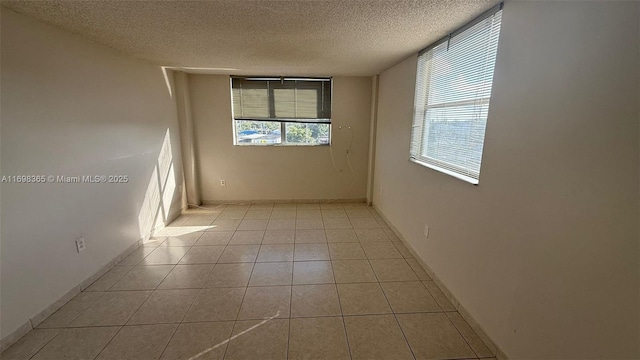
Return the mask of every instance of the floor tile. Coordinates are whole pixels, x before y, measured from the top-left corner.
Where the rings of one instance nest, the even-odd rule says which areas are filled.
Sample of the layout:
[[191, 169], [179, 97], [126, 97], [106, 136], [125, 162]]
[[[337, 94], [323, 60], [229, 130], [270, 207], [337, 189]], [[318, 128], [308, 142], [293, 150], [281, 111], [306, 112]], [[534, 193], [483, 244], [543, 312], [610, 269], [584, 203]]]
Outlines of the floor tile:
[[350, 316], [344, 318], [352, 359], [357, 360], [361, 359], [365, 360], [382, 359], [380, 360], [393, 359], [413, 359], [411, 351], [393, 315], [370, 315], [368, 316]]
[[330, 202], [328, 203], [322, 203], [320, 204], [320, 208], [323, 210], [330, 210], [337, 209], [344, 210], [344, 207], [342, 203], [336, 202]]
[[153, 290], [161, 283], [174, 267], [173, 265], [154, 265], [150, 266], [140, 265], [134, 268], [111, 288], [111, 290]]
[[32, 359], [37, 360], [66, 359], [81, 360], [90, 359], [94, 359], [107, 344], [115, 335], [121, 327], [92, 327], [90, 328], [83, 328], [65, 329], [61, 332], [35, 355]]
[[[121, 260], [118, 264], [123, 266], [130, 265], [136, 265], [140, 263], [145, 257], [155, 250], [155, 247], [145, 247], [141, 246], [135, 250], [125, 258]], [[96, 290], [99, 291], [101, 290]]]
[[214, 264], [199, 264], [195, 265], [176, 265], [157, 288], [160, 289], [170, 289], [193, 288], [200, 288], [204, 287], [204, 283], [207, 278], [214, 268]]
[[273, 207], [273, 211], [282, 210], [284, 210], [295, 211], [297, 207], [295, 203], [275, 203]]
[[327, 238], [327, 242], [359, 242], [355, 232], [353, 229], [332, 229], [326, 228], [325, 233]]
[[131, 318], [127, 323], [129, 325], [148, 324], [171, 323], [177, 323], [181, 322], [200, 291], [196, 289], [183, 289], [181, 290], [156, 290], [153, 293]]
[[271, 210], [251, 210], [247, 211], [243, 219], [252, 220], [267, 220], [269, 219], [271, 214]]
[[269, 244], [267, 245], [262, 245], [260, 248], [256, 262], [274, 262], [293, 261], [294, 245], [292, 244]]
[[214, 287], [247, 287], [254, 265], [253, 263], [232, 263], [230, 264], [216, 264], [213, 270], [205, 282], [203, 286], [209, 288]]
[[385, 241], [389, 241], [389, 238], [386, 234], [382, 229], [361, 229], [359, 228], [354, 230], [358, 238], [362, 242], [368, 242]]
[[267, 224], [268, 224], [268, 220], [242, 220], [237, 229], [238, 230], [266, 230]]
[[385, 242], [363, 242], [362, 247], [368, 259], [403, 259], [402, 255], [396, 249], [392, 242], [389, 241]]
[[351, 222], [346, 218], [324, 218], [324, 221], [323, 219], [325, 229], [352, 229], [353, 227]]
[[191, 216], [181, 223], [182, 226], [207, 226], [209, 225], [217, 218], [218, 214], [213, 214], [215, 215], [197, 216]]
[[389, 229], [383, 228], [383, 230], [389, 239], [393, 242], [402, 242], [402, 241], [393, 231]]
[[443, 311], [456, 311], [456, 309], [450, 302], [444, 294], [439, 288], [433, 281], [424, 281], [423, 283], [427, 289], [436, 301], [439, 304]]
[[108, 290], [126, 275], [130, 271], [135, 267], [133, 266], [123, 266], [117, 265], [110, 270], [93, 283], [86, 289], [83, 291], [104, 291]]
[[294, 251], [294, 260], [297, 261], [322, 260], [330, 260], [327, 244], [296, 244]]
[[177, 264], [186, 253], [189, 249], [189, 247], [157, 247], [155, 250], [142, 260], [141, 264], [148, 265], [173, 264]]
[[342, 317], [322, 317], [320, 318], [299, 318], [290, 320], [290, 326], [291, 332], [289, 338], [289, 360], [308, 359], [315, 359], [350, 360], [350, 354], [343, 322]]
[[226, 210], [226, 209], [221, 212], [217, 219], [222, 220], [228, 220], [230, 219], [235, 220], [239, 220], [243, 219], [247, 211], [243, 210]]
[[245, 212], [249, 210], [251, 206], [251, 204], [243, 203], [241, 204], [227, 204], [224, 209], [225, 210], [244, 211], [246, 211]]
[[322, 218], [321, 211], [318, 209], [300, 209], [298, 210], [297, 211], [297, 219], [318, 219]]
[[81, 292], [46, 319], [36, 326], [39, 328], [59, 328], [66, 327], [81, 314], [97, 301], [104, 293], [92, 292]]
[[201, 236], [195, 244], [197, 246], [223, 246], [228, 244], [230, 240], [234, 233], [233, 231], [207, 231]]
[[377, 279], [372, 269], [368, 260], [341, 260], [337, 261], [331, 261], [336, 283], [354, 283], [373, 282], [377, 282]]
[[205, 289], [200, 291], [191, 307], [188, 311], [183, 321], [189, 322], [235, 320], [237, 316], [245, 292], [245, 288], [213, 288], [211, 289]]
[[229, 245], [251, 245], [249, 244], [257, 245], [261, 244], [264, 236], [265, 231], [261, 230], [237, 230], [234, 234], [229, 243]]
[[416, 274], [420, 280], [428, 281], [432, 279], [431, 278], [428, 274], [418, 262], [416, 259], [410, 258], [411, 259], [406, 259], [407, 263], [409, 264]]
[[285, 244], [294, 243], [295, 233], [295, 229], [272, 230], [268, 229], [265, 233], [265, 235], [263, 240], [263, 244]]
[[218, 360], [223, 358], [225, 352], [235, 323], [231, 321], [228, 322], [181, 323], [162, 355], [161, 359], [172, 360], [179, 359]]
[[293, 218], [291, 219], [270, 219], [267, 226], [267, 230], [278, 230], [291, 229], [295, 229], [295, 219]]
[[365, 259], [367, 258], [360, 243], [330, 243], [328, 244], [331, 260], [342, 260], [361, 259]]
[[404, 244], [397, 242], [394, 243], [395, 246], [404, 258], [407, 259], [413, 258], [412, 254]]
[[295, 235], [295, 244], [301, 243], [299, 244], [306, 243], [327, 243], [326, 238], [324, 230], [305, 230], [297, 229]]
[[377, 260], [370, 260], [370, 263], [377, 277], [380, 282], [391, 281], [414, 281], [418, 279], [414, 272], [404, 259], [381, 259]]
[[161, 246], [193, 246], [197, 241], [203, 234], [205, 232], [193, 232], [174, 236], [167, 236], [165, 242], [163, 242]]
[[349, 315], [382, 314], [391, 313], [391, 309], [379, 284], [375, 283], [360, 283], [356, 284], [337, 284], [343, 315]]
[[296, 217], [296, 211], [295, 209], [291, 210], [275, 210], [275, 208], [271, 214], [270, 220], [271, 219], [295, 219]]
[[492, 357], [493, 355], [481, 339], [475, 332], [458, 312], [448, 312], [444, 314], [446, 314], [449, 319], [454, 325], [466, 341], [470, 346], [476, 355], [481, 358]]
[[324, 209], [321, 211], [323, 219], [333, 219], [337, 218], [348, 219], [346, 212], [342, 209]]
[[226, 360], [245, 360], [268, 359], [287, 359], [287, 352], [289, 329], [289, 319], [272, 319], [270, 320], [258, 320], [240, 321], [236, 322], [233, 331], [231, 340], [229, 343], [225, 357]]
[[207, 231], [217, 232], [218, 231], [235, 231], [239, 225], [241, 221], [242, 220], [236, 219], [222, 219], [218, 218], [212, 223], [210, 227]]
[[349, 218], [353, 219], [362, 218], [372, 218], [372, 216], [368, 209], [365, 207], [354, 207], [352, 208], [345, 208], [345, 211], [349, 217]]
[[329, 316], [334, 316], [341, 315], [340, 303], [335, 284], [324, 284], [322, 285], [297, 285], [292, 287], [291, 310], [291, 317], [306, 317]]
[[151, 295], [152, 291], [113, 291], [106, 292], [91, 306], [72, 322], [70, 326], [76, 327], [93, 326], [107, 326], [124, 325], [145, 301]]
[[9, 360], [25, 360], [29, 359], [41, 349], [58, 334], [60, 333], [61, 329], [36, 329], [31, 331], [6, 350], [0, 354], [0, 359]]
[[255, 262], [260, 246], [258, 245], [230, 245], [226, 247], [226, 248], [219, 259], [218, 258], [218, 263], [228, 263], [251, 262]]
[[188, 251], [180, 261], [179, 264], [215, 264], [220, 257], [225, 248], [224, 246], [194, 246]]
[[268, 210], [270, 211], [273, 209], [274, 205], [274, 203], [270, 203], [266, 202], [267, 203], [259, 203], [251, 204], [249, 208], [249, 211]]
[[316, 229], [320, 230], [324, 229], [324, 224], [322, 218], [317, 218], [319, 219], [297, 219], [296, 222], [296, 229]]
[[159, 359], [161, 354], [178, 326], [175, 324], [158, 324], [154, 325], [124, 326], [113, 339], [98, 356], [97, 360], [105, 360], [109, 359], [113, 360], [134, 359]]
[[249, 286], [260, 286], [283, 285], [291, 285], [292, 281], [293, 262], [272, 262], [268, 263], [256, 263], [253, 270], [249, 283]]
[[293, 284], [316, 284], [335, 283], [331, 262], [327, 261], [298, 261], [294, 262], [293, 275]]
[[248, 287], [238, 316], [238, 320], [255, 319], [265, 319], [277, 317], [280, 318], [289, 318], [290, 310], [291, 286], [268, 286], [266, 287]]
[[301, 204], [297, 204], [297, 209], [300, 210], [319, 210], [320, 208], [320, 204], [318, 203], [299, 203]]
[[399, 323], [416, 358], [417, 359], [449, 359], [468, 358], [475, 357], [475, 354], [444, 313], [424, 313], [422, 314], [398, 314], [397, 317]]
[[380, 284], [392, 308], [395, 313], [433, 312], [441, 312], [440, 307], [420, 281], [414, 282], [386, 282]]

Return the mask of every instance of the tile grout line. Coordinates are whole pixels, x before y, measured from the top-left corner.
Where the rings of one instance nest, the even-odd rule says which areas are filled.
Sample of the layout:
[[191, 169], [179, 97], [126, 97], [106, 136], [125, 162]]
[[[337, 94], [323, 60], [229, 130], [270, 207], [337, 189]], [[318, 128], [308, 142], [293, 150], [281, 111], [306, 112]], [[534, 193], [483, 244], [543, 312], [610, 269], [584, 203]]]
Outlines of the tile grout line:
[[392, 307], [384, 290], [380, 284], [380, 280], [379, 280], [378, 276], [373, 269], [373, 266], [371, 266], [370, 259], [367, 258], [369, 265], [372, 269], [373, 273], [377, 280], [377, 283], [380, 288], [392, 314], [396, 322], [396, 323], [402, 334], [406, 344], [410, 351], [414, 359], [416, 359], [416, 357], [412, 348], [406, 336]]
[[389, 300], [384, 290], [380, 284], [380, 280], [379, 280], [378, 276], [373, 269], [373, 267], [370, 262], [370, 259], [367, 259], [374, 273], [374, 275], [378, 281], [377, 283], [381, 290], [386, 301], [396, 322], [396, 323], [402, 334], [406, 344], [410, 351], [414, 359], [416, 359], [416, 356], [413, 349], [412, 348], [403, 329]]
[[351, 346], [350, 344], [346, 326], [346, 322], [344, 316], [344, 312], [342, 307], [340, 295], [338, 289], [338, 285], [335, 281], [335, 275], [333, 272], [333, 264], [331, 260], [329, 263], [331, 267], [333, 276], [334, 276], [334, 284], [339, 303], [341, 316], [340, 317], [342, 321], [344, 333], [346, 340], [350, 359], [354, 359], [351, 351]]
[[118, 330], [100, 350], [93, 359], [96, 359], [100, 356], [113, 340], [120, 332], [124, 327], [124, 325], [122, 325]]
[[[287, 360], [288, 360], [290, 355], [289, 352], [290, 347], [291, 343], [290, 336], [291, 338], [291, 332], [292, 312], [293, 290], [293, 261], [292, 263], [291, 281], [290, 292], [289, 310], [288, 323], [288, 328], [287, 341], [286, 354]], [[294, 256], [295, 254], [295, 243], [294, 244]], [[294, 240], [295, 241], [295, 237]]]
[[[203, 235], [207, 231], [203, 231], [202, 233], [191, 246], [186, 246], [190, 249], [186, 253], [181, 256], [177, 263], [173, 264], [166, 264], [169, 265], [173, 265], [172, 269], [168, 272], [154, 289], [151, 289], [152, 293], [159, 290], [159, 286], [164, 282], [170, 273], [176, 269], [180, 262], [185, 256], [188, 252], [192, 251], [198, 241]], [[152, 253], [149, 253], [142, 258], [144, 259], [139, 260], [122, 278], [126, 277], [129, 272], [136, 266], [150, 266], [163, 265], [165, 264], [142, 265], [140, 265], [146, 257]], [[213, 267], [207, 275], [205, 281], [210, 277], [214, 270], [217, 264], [219, 259], [214, 262], [208, 263], [206, 264], [213, 264]], [[333, 264], [330, 252], [329, 253], [329, 260], [331, 268], [332, 273], [334, 276], [334, 281], [333, 283], [337, 290], [337, 284], [335, 281], [335, 274], [333, 274]], [[293, 278], [291, 284], [291, 289], [289, 309], [290, 315], [291, 315], [292, 299], [293, 289]], [[249, 278], [250, 279], [255, 269], [255, 266], [257, 262], [257, 258], [251, 263], [253, 264]], [[166, 345], [164, 350], [163, 348], [163, 354], [171, 340], [175, 334], [177, 330], [180, 325], [178, 325]], [[290, 342], [291, 328], [291, 317], [289, 315], [289, 326], [288, 347]], [[150, 296], [146, 298], [144, 302], [137, 308], [133, 315], [143, 306], [148, 302]], [[348, 241], [344, 242], [336, 242], [339, 243], [356, 243], [362, 245], [362, 241], [356, 235], [356, 239], [358, 239], [358, 242], [352, 242]], [[326, 239], [326, 235], [327, 229], [325, 226], [323, 217], [319, 220], [323, 221], [323, 229], [322, 229]], [[378, 286], [381, 288], [381, 284], [377, 274], [373, 271], [375, 279], [376, 278]], [[241, 302], [241, 306], [244, 301], [249, 284], [245, 288], [245, 293], [243, 294], [243, 298]], [[294, 249], [294, 255], [295, 253], [295, 249], [296, 245], [295, 238], [295, 233], [298, 229], [294, 229], [294, 243], [293, 241]], [[345, 330], [346, 335], [346, 325], [344, 317], [346, 317], [342, 314], [343, 326]], [[389, 300], [388, 299], [386, 293], [384, 293], [384, 289], [382, 289], [383, 293], [388, 304], [390, 306]], [[320, 244], [324, 244], [327, 248], [328, 252], [328, 245], [329, 245], [328, 241], [317, 243]], [[198, 289], [200, 293], [206, 289], [202, 283], [202, 287]], [[224, 247], [223, 253], [230, 245], [229, 241]], [[365, 255], [367, 258], [367, 262], [372, 269], [373, 270], [373, 268], [371, 265], [370, 259]], [[409, 265], [404, 257], [402, 258], [406, 261], [404, 262], [411, 267], [413, 274], [416, 271]], [[341, 313], [342, 313], [342, 307], [341, 302], [339, 296], [338, 297]], [[191, 304], [187, 310], [187, 314], [191, 308], [194, 304], [195, 300]], [[264, 233], [263, 237], [259, 245], [257, 246], [261, 247], [264, 240]], [[235, 323], [239, 321], [238, 319], [240, 310], [239, 308]], [[400, 325], [396, 316], [392, 309], [392, 313], [396, 319], [396, 322]], [[122, 327], [127, 326], [125, 322], [125, 325], [121, 326], [116, 335], [122, 330]], [[182, 320], [179, 324], [184, 323], [184, 319], [186, 316], [186, 312]], [[234, 235], [238, 231], [237, 226], [233, 233]], [[156, 246], [152, 252], [158, 249], [161, 246]], [[321, 316], [309, 316], [312, 318], [323, 317]], [[356, 230], [353, 227], [353, 222], [352, 226], [349, 230]], [[351, 354], [350, 346], [348, 342], [348, 336], [347, 341], [349, 347], [349, 351]], [[193, 264], [181, 264], [184, 265], [196, 265], [195, 263]], [[215, 217], [211, 224], [217, 220]], [[373, 219], [379, 223], [379, 221], [373, 217]], [[295, 258], [291, 263], [295, 264]], [[348, 218], [350, 223], [352, 218]], [[266, 219], [268, 224], [270, 219]], [[287, 355], [288, 353], [289, 349], [287, 346]], [[141, 291], [145, 289], [136, 289]], [[108, 290], [112, 288], [115, 284], [108, 289]], [[186, 288], [177, 288], [180, 289], [188, 289]], [[162, 289], [165, 290], [173, 290], [171, 289]], [[292, 271], [291, 277], [293, 277], [293, 273]], [[442, 309], [439, 304], [438, 305], [442, 311]], [[131, 290], [123, 290], [126, 291], [133, 291]], [[127, 321], [128, 321], [132, 318], [130, 317]], [[405, 337], [405, 341], [407, 341], [406, 336]], [[225, 357], [226, 355], [226, 348], [225, 350]], [[366, 313], [362, 316], [367, 315]], [[402, 328], [400, 326], [401, 330], [402, 332]], [[58, 336], [57, 334], [54, 338]], [[108, 342], [110, 343], [112, 339]], [[104, 349], [100, 351], [102, 352], [104, 350]], [[239, 221], [242, 222], [242, 219]], [[397, 249], [397, 246], [394, 247]], [[43, 347], [47, 345], [45, 344]], [[410, 350], [411, 348], [409, 344]], [[404, 337], [404, 331], [403, 334]], [[346, 260], [348, 259], [343, 259]], [[313, 260], [308, 260], [311, 261]], [[455, 323], [454, 326], [455, 328]], [[114, 337], [115, 339], [115, 334]]]

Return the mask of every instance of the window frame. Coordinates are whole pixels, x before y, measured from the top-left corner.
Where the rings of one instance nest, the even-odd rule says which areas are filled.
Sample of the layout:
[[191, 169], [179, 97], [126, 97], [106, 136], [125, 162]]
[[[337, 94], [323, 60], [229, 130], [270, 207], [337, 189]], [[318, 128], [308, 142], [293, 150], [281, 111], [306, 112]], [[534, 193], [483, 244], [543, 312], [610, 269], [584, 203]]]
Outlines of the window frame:
[[[469, 167], [464, 167], [423, 154], [429, 142], [429, 127], [432, 122], [428, 120], [427, 111], [439, 108], [453, 108], [457, 106], [482, 105], [486, 100], [486, 114], [481, 143], [483, 148], [486, 138], [486, 125], [488, 121], [491, 96], [491, 90], [486, 99], [478, 98], [471, 100], [447, 101], [436, 104], [429, 104], [429, 96], [430, 88], [433, 84], [431, 80], [433, 62], [429, 59], [424, 61], [421, 57], [432, 55], [427, 53], [446, 43], [448, 53], [449, 45], [455, 37], [483, 21], [494, 16], [503, 10], [504, 3], [500, 2], [450, 34], [436, 41], [419, 52], [416, 76], [414, 107], [411, 131], [410, 150], [409, 161], [465, 181], [474, 185], [478, 185], [483, 151], [480, 151], [480, 159], [477, 172]], [[492, 90], [496, 63], [494, 58], [492, 66], [491, 79], [489, 83]], [[496, 56], [501, 30], [501, 25], [496, 40]], [[456, 150], [456, 147], [451, 147], [446, 150]], [[502, 21], [500, 13], [500, 26]]]
[[[304, 147], [309, 146], [313, 147], [318, 146], [331, 146], [332, 142], [333, 94], [333, 77], [294, 77], [288, 76], [284, 77], [280, 76], [230, 76], [230, 91], [232, 114], [233, 146], [287, 146], [296, 147], [300, 146]], [[248, 117], [244, 117], [236, 118], [234, 109], [233, 82], [234, 79], [239, 79], [260, 81], [267, 80], [292, 80], [323, 81], [329, 83], [330, 103], [331, 107], [329, 111], [332, 117], [326, 118], [277, 118], [275, 115], [275, 97], [274, 88], [268, 88], [268, 98], [270, 118]], [[280, 124], [280, 143], [242, 143], [238, 141], [238, 134], [237, 125], [239, 121], [267, 122]], [[288, 124], [311, 124], [324, 125], [328, 126], [327, 139], [327, 143], [299, 143], [286, 141], [287, 127]], [[313, 121], [322, 119], [327, 121]]]

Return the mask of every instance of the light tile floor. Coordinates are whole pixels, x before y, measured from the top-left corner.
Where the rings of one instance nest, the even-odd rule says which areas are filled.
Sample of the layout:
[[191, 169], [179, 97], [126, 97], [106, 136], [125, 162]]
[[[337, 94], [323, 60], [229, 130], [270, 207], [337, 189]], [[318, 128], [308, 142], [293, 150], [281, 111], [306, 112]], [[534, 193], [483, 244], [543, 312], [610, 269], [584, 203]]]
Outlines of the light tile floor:
[[205, 209], [189, 210], [149, 242], [135, 251], [1, 355], [2, 359], [316, 359], [465, 359], [491, 358], [492, 354], [377, 213], [363, 204], [274, 204], [212, 206]]

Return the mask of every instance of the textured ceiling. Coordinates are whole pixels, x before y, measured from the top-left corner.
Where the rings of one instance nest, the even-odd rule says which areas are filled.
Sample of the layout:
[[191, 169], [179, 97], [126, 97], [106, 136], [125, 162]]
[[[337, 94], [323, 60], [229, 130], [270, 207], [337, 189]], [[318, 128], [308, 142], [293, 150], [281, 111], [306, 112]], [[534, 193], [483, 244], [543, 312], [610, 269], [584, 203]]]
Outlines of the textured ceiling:
[[193, 72], [289, 75], [373, 75], [382, 71], [455, 29], [498, 2], [494, 0], [465, 0], [461, 1], [427, 0], [386, 0], [382, 1], [344, 0], [296, 1], [292, 0], [260, 1], [253, 0], [201, 1], [3, 1], [3, 6], [114, 48], [122, 52], [160, 65], [189, 68]]

